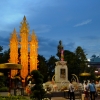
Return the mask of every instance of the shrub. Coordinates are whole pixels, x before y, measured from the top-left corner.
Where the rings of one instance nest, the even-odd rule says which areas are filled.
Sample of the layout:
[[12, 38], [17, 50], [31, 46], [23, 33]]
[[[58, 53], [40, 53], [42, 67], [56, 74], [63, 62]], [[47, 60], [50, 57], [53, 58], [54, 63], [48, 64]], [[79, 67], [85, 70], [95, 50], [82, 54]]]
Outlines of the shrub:
[[0, 92], [8, 92], [9, 88], [7, 87], [1, 87], [0, 90]]
[[0, 96], [0, 100], [30, 100], [22, 96]]
[[31, 82], [34, 84], [35, 84], [31, 89], [31, 96], [30, 96], [32, 100], [41, 100], [45, 97], [46, 93], [44, 89], [43, 88], [43, 78], [42, 74], [39, 74], [41, 73], [37, 70], [33, 70], [31, 73], [33, 81]]

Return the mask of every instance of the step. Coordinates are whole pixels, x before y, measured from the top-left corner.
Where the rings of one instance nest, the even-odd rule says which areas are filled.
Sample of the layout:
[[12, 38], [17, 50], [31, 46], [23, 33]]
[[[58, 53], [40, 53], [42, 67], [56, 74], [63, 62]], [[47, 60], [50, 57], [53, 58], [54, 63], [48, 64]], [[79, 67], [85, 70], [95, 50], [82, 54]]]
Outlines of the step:
[[61, 97], [52, 97], [51, 100], [67, 100], [65, 98]]

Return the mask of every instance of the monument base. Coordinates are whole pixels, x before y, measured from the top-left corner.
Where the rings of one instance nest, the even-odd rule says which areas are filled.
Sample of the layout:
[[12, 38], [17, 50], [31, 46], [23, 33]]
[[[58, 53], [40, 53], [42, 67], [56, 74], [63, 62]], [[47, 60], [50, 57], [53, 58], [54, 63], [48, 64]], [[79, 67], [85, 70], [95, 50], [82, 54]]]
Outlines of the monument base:
[[69, 85], [68, 76], [68, 69], [66, 63], [68, 62], [64, 61], [58, 61], [56, 62], [55, 71], [55, 83], [57, 84], [58, 90], [65, 87], [68, 89]]
[[68, 89], [69, 87], [69, 81], [65, 82], [55, 82], [55, 83], [57, 86], [58, 90], [64, 89]]

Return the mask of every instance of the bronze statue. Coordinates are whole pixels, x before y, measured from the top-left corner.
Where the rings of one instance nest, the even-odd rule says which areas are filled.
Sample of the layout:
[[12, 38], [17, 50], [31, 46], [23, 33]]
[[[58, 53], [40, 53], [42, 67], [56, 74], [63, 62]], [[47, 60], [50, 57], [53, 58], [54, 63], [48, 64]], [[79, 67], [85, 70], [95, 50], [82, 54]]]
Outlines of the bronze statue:
[[57, 48], [58, 50], [57, 55], [59, 58], [59, 60], [63, 60], [63, 50], [64, 52], [62, 42], [60, 39], [59, 44]]

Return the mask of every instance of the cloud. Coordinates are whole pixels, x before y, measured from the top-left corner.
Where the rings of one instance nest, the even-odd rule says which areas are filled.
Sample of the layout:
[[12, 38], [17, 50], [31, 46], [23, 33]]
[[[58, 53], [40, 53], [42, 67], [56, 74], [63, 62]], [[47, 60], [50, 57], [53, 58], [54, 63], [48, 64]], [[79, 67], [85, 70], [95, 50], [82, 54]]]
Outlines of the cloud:
[[93, 20], [90, 19], [85, 21], [84, 21], [78, 24], [74, 25], [74, 27], [82, 26], [88, 24]]
[[64, 46], [65, 50], [70, 50], [71, 51], [75, 50], [75, 42], [70, 42], [65, 45]]
[[[38, 50], [40, 55], [44, 55], [46, 58], [46, 59], [50, 58], [51, 55], [56, 57], [57, 59], [56, 53], [57, 55], [57, 46], [59, 45], [59, 41], [55, 40], [50, 38], [38, 37], [39, 42], [39, 46]], [[67, 42], [67, 45], [66, 42], [62, 44], [64, 48], [64, 50], [69, 50], [73, 52], [75, 49], [75, 43], [73, 42]]]
[[38, 37], [38, 41], [39, 45], [38, 51], [40, 55], [43, 55], [47, 58], [49, 58], [51, 55], [56, 56], [57, 50], [58, 41], [57, 40], [49, 39], [51, 38]]
[[[51, 26], [50, 25], [46, 25], [42, 24], [44, 25], [37, 25], [39, 26], [34, 25], [34, 29], [37, 34], [40, 33], [46, 33], [50, 32], [51, 28]], [[31, 30], [32, 30], [32, 29], [31, 28]]]
[[90, 33], [90, 35], [79, 37], [81, 38], [77, 41], [81, 41], [80, 44], [82, 47], [82, 49], [83, 47], [86, 53], [87, 55], [88, 53], [87, 58], [89, 58], [94, 54], [98, 55], [99, 54], [100, 54], [98, 51], [100, 51], [100, 43], [99, 45], [100, 41], [100, 36], [92, 35]]
[[3, 51], [7, 50], [9, 47], [9, 37], [7, 37], [5, 38], [0, 36], [0, 46], [3, 46]]

